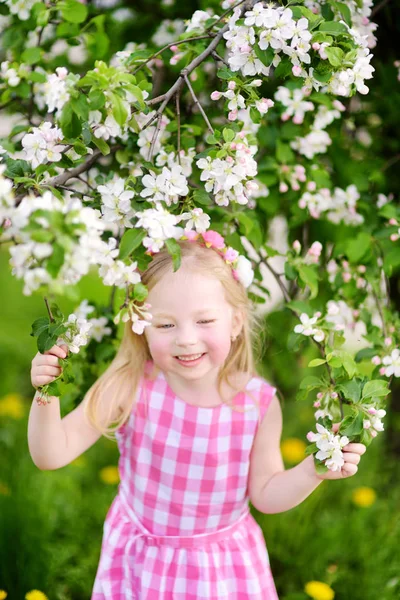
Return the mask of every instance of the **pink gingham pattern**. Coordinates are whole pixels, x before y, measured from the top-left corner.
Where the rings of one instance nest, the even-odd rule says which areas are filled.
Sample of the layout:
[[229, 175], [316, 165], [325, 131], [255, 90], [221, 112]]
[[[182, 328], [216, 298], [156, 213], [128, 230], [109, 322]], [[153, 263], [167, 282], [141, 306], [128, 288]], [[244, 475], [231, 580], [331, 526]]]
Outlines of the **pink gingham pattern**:
[[249, 382], [245, 391], [235, 396], [234, 405], [244, 410], [239, 412], [223, 404], [212, 408], [198, 407], [187, 403], [173, 393], [161, 371], [154, 381], [147, 378], [153, 364], [149, 361], [137, 393], [137, 403], [128, 420], [116, 434], [120, 453], [119, 468], [121, 481], [118, 493], [109, 510], [105, 521], [100, 560], [91, 600], [278, 600], [269, 562], [269, 558], [262, 531], [249, 511], [248, 482], [251, 449], [259, 422], [263, 418], [276, 390], [261, 377], [255, 376]]

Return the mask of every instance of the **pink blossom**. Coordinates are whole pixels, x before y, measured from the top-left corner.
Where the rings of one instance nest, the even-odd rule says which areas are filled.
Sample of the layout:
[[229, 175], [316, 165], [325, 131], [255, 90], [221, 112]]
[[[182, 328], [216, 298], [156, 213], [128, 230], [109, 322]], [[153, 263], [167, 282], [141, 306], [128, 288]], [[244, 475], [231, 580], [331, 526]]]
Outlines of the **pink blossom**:
[[385, 375], [386, 371], [386, 368], [385, 367], [381, 367], [379, 370], [379, 374], [381, 375]]
[[239, 254], [236, 250], [230, 247], [229, 246], [224, 254], [224, 257], [226, 262], [231, 263], [235, 261], [238, 258]]
[[223, 237], [217, 232], [213, 230], [208, 230], [202, 234], [202, 236], [205, 242], [207, 247], [211, 247], [217, 249], [223, 249], [225, 246], [225, 242]]
[[319, 400], [318, 400], [313, 403], [313, 407], [318, 408], [322, 405], [321, 404]]
[[229, 81], [228, 85], [228, 89], [230, 90], [234, 90], [236, 87], [236, 82], [234, 81]]
[[186, 239], [190, 241], [194, 241], [198, 239], [199, 235], [195, 230], [184, 230], [183, 235]]
[[346, 283], [350, 281], [352, 278], [352, 277], [351, 273], [347, 272], [346, 272], [342, 274], [343, 281]]
[[228, 113], [228, 118], [230, 121], [234, 121], [236, 120], [238, 115], [238, 111], [237, 110], [233, 110]]
[[307, 433], [307, 437], [306, 435], [308, 441], [312, 442], [314, 438], [314, 432], [311, 431]]
[[296, 65], [295, 64], [292, 68], [292, 72], [294, 76], [300, 76], [302, 71], [302, 68], [300, 66]]
[[218, 91], [213, 91], [210, 96], [212, 100], [218, 100], [222, 97], [222, 93]]
[[280, 192], [283, 193], [287, 192], [288, 190], [288, 185], [284, 182], [280, 182], [279, 189]]
[[318, 49], [319, 51], [320, 46], [321, 45], [317, 42], [314, 42], [312, 45], [313, 50], [317, 51]]

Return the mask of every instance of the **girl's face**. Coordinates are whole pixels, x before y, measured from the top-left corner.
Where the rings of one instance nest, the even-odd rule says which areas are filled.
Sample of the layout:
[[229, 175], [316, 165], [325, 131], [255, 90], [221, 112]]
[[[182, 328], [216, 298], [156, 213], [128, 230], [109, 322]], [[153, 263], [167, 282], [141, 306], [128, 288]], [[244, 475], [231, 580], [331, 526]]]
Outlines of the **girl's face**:
[[[161, 370], [184, 380], [194, 380], [209, 375], [214, 370], [219, 371], [228, 356], [231, 345], [231, 336], [238, 336], [243, 322], [240, 312], [235, 310], [226, 300], [224, 289], [220, 281], [213, 277], [205, 276], [181, 266], [176, 273], [169, 273], [161, 279], [149, 293], [147, 300], [151, 305], [152, 325], [145, 328], [145, 334], [153, 360]], [[187, 358], [201, 355], [201, 359], [182, 361], [176, 357]]]

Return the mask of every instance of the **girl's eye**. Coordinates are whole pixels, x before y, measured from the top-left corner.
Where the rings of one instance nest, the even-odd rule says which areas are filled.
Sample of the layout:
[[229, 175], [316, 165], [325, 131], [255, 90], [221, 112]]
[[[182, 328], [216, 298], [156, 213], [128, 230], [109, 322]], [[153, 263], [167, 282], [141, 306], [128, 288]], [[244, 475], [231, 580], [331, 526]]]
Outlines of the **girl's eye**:
[[[210, 323], [215, 322], [215, 319], [211, 319], [213, 320], [205, 320], [199, 321], [199, 323], [206, 324]], [[156, 327], [158, 328], [164, 328], [164, 329], [172, 327], [172, 324], [163, 324], [165, 325], [160, 325]]]

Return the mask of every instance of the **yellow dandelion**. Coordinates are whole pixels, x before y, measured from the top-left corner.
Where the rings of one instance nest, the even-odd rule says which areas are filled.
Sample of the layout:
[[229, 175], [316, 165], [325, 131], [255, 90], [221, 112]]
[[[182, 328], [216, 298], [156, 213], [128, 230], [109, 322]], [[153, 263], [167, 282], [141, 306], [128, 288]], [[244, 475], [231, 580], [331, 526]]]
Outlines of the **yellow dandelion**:
[[120, 480], [119, 475], [118, 468], [114, 466], [109, 466], [101, 469], [99, 475], [101, 480], [105, 483], [110, 485], [119, 483]]
[[25, 412], [25, 407], [23, 399], [21, 395], [16, 393], [11, 393], [6, 395], [0, 399], [0, 416], [7, 416], [11, 417], [15, 419], [20, 419], [24, 416]]
[[87, 464], [87, 458], [82, 455], [80, 456], [79, 456], [73, 461], [70, 464], [77, 467], [81, 468], [86, 466]]
[[284, 460], [288, 463], [295, 464], [299, 462], [305, 458], [306, 443], [302, 440], [298, 438], [287, 438], [281, 442], [281, 452]]
[[48, 597], [42, 592], [38, 590], [32, 590], [26, 594], [25, 599], [28, 600], [48, 600]]
[[317, 581], [309, 581], [305, 586], [305, 592], [314, 600], [333, 600], [335, 593], [331, 587], [325, 583]]
[[[9, 487], [5, 484], [1, 482], [0, 483], [0, 495], [4, 495], [7, 496], [11, 495], [11, 491]], [[1, 596], [0, 595], [0, 600], [1, 600]]]
[[369, 487], [358, 487], [353, 491], [352, 495], [352, 499], [353, 503], [360, 507], [368, 507], [375, 503], [376, 499], [376, 494], [375, 490]]
[[7, 597], [7, 592], [4, 590], [0, 590], [0, 600], [5, 600]]

